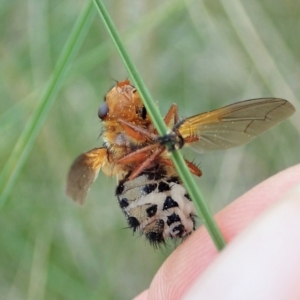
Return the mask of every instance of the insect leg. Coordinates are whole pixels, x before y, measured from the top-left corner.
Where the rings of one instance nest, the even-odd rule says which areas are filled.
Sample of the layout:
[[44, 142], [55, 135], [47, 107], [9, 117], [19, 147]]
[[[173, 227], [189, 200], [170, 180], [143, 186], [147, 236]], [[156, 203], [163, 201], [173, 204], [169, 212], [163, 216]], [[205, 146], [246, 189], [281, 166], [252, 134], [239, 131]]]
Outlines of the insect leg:
[[[191, 173], [199, 177], [203, 174], [202, 173], [200, 169], [193, 163], [185, 159], [185, 162]], [[174, 167], [174, 166], [173, 162], [169, 159], [165, 159], [164, 158], [160, 159], [160, 161], [161, 162], [166, 165]]]
[[116, 161], [117, 164], [126, 164], [139, 161], [144, 160], [150, 156], [153, 152], [152, 151], [153, 149], [158, 147], [158, 145], [156, 144], [151, 144], [153, 145], [146, 146], [131, 153], [127, 155]]
[[151, 166], [151, 165], [156, 158], [164, 151], [165, 151], [165, 147], [164, 146], [160, 146], [159, 148], [140, 165], [135, 168], [129, 177], [129, 180], [131, 180], [137, 177], [142, 171]]
[[117, 120], [121, 123], [122, 123], [122, 126], [126, 133], [132, 137], [138, 139], [145, 139], [145, 136], [148, 137], [153, 140], [156, 140], [158, 136], [157, 135], [152, 133], [145, 129], [130, 123], [124, 120], [120, 119]]
[[173, 118], [173, 123], [175, 124], [177, 123], [179, 119], [178, 114], [178, 109], [177, 104], [173, 103], [175, 104], [172, 104], [172, 105], [164, 118], [164, 121], [167, 126], [169, 125]]

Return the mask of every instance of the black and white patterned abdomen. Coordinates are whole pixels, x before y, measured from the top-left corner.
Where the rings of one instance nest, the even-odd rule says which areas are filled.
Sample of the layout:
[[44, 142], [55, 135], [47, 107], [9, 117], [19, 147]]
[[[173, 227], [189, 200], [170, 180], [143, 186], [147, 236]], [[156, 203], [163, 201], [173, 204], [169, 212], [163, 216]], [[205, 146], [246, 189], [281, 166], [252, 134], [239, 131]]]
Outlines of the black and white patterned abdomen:
[[194, 205], [178, 177], [171, 177], [157, 173], [145, 172], [133, 180], [125, 180], [120, 181], [116, 190], [116, 194], [120, 205], [128, 221], [129, 226], [133, 229], [134, 232], [138, 230], [145, 235], [151, 244], [157, 245], [165, 242], [165, 238], [183, 238], [192, 233], [195, 228], [195, 210]]

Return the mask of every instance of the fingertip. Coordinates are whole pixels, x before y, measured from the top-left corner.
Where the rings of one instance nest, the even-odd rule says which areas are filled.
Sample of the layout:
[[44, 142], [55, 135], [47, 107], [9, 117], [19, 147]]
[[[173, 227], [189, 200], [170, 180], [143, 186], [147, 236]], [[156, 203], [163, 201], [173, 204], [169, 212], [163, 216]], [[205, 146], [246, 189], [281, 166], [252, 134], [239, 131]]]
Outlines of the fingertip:
[[229, 241], [245, 228], [256, 218], [269, 207], [275, 203], [289, 190], [299, 183], [300, 173], [300, 164], [298, 164], [274, 175], [248, 191], [217, 214], [215, 218], [224, 235], [225, 239]]
[[184, 299], [195, 299], [195, 295], [201, 299], [257, 299], [258, 294], [260, 299], [299, 299], [300, 293], [299, 279], [300, 275], [300, 188], [298, 187], [286, 195], [276, 205], [261, 216], [235, 239], [220, 255], [204, 273], [196, 280]]
[[[201, 227], [194, 232], [191, 236], [174, 251], [162, 266], [152, 281], [149, 291], [149, 299], [179, 299], [191, 285], [198, 276], [206, 270], [206, 269], [219, 255], [205, 228]], [[227, 242], [230, 242], [237, 234], [243, 230], [264, 211], [273, 204], [280, 199], [280, 197], [299, 182], [300, 174], [300, 164], [277, 174], [250, 190], [216, 215], [216, 220]]]

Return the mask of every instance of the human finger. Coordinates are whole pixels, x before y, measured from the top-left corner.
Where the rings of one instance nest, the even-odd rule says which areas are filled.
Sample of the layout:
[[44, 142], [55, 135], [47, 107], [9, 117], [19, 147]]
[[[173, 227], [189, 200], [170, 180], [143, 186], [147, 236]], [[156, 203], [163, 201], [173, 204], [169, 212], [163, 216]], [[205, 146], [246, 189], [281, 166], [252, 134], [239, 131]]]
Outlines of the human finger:
[[[179, 299], [190, 286], [197, 277], [206, 269], [209, 264], [215, 260], [218, 254], [205, 228], [201, 227], [194, 233], [172, 253], [162, 266], [154, 278], [149, 289], [149, 295], [146, 291], [140, 296], [143, 298], [136, 297], [135, 300], [140, 300], [148, 298], [151, 299]], [[300, 165], [297, 165], [275, 175], [253, 188], [216, 215], [216, 220], [227, 242], [229, 242], [250, 223], [265, 210], [282, 196], [287, 191], [297, 184], [300, 174]]]
[[268, 210], [250, 226], [245, 230], [231, 243], [226, 248], [201, 276], [199, 276], [188, 293], [184, 298], [185, 300], [200, 299], [224, 300], [241, 299], [270, 299], [274, 300], [285, 299], [300, 299], [300, 293], [299, 279], [300, 273], [300, 186], [287, 195], [275, 206]]

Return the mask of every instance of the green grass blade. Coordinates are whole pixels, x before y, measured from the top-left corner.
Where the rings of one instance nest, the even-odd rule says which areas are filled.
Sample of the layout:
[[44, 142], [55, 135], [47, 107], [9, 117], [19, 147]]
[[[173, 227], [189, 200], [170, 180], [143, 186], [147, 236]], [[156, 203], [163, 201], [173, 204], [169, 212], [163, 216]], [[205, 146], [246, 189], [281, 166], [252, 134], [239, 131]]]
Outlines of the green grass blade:
[[[152, 100], [150, 94], [133, 62], [128, 54], [114, 25], [102, 1], [98, 0], [94, 0], [95, 4], [112, 39], [128, 71], [144, 102], [146, 108], [152, 120], [160, 135], [166, 134], [168, 130], [160, 114], [158, 109]], [[221, 250], [225, 245], [225, 241], [218, 228], [201, 194], [198, 189], [196, 184], [186, 165], [180, 152], [176, 150], [171, 155], [173, 162], [189, 193], [196, 205], [199, 214], [212, 238], [218, 250]]]
[[67, 71], [79, 48], [89, 28], [94, 15], [93, 2], [88, 2], [78, 19], [62, 52], [58, 61], [55, 69], [38, 103], [36, 108], [21, 134], [4, 167], [2, 170], [0, 177], [0, 208], [2, 208], [5, 203], [8, 196], [11, 191], [18, 176], [32, 148], [36, 138], [47, 116], [65, 76]]

